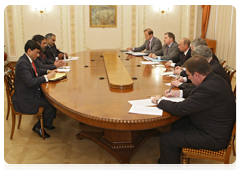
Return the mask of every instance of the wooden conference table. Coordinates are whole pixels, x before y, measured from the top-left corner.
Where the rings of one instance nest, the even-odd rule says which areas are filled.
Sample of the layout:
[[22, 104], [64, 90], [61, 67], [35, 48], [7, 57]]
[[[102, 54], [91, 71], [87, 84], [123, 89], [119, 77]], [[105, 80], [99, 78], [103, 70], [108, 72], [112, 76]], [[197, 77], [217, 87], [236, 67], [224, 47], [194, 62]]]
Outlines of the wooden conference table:
[[[87, 138], [95, 142], [115, 157], [122, 163], [128, 163], [132, 157], [145, 141], [158, 132], [155, 128], [169, 124], [179, 119], [179, 117], [174, 116], [164, 111], [162, 116], [145, 115], [128, 113], [132, 105], [127, 101], [131, 100], [146, 99], [148, 95], [164, 94], [164, 91], [170, 88], [164, 84], [172, 81], [171, 77], [162, 76], [158, 74], [162, 72], [163, 67], [154, 67], [151, 65], [144, 65], [139, 62], [144, 61], [143, 57], [139, 57], [128, 55], [117, 50], [108, 50], [93, 50], [80, 52], [72, 54], [71, 56], [78, 56], [79, 60], [69, 61], [68, 64], [71, 68], [71, 71], [67, 73], [67, 78], [56, 82], [50, 82], [40, 85], [45, 96], [52, 105], [65, 114], [78, 121], [88, 125], [98, 127], [104, 129], [104, 132], [91, 132], [83, 131], [76, 135], [78, 139], [82, 139]], [[133, 87], [126, 89], [115, 89], [110, 87], [104, 61], [103, 52], [116, 52], [128, 73], [131, 78], [136, 77], [137, 79], [133, 80]], [[98, 79], [102, 77], [105, 79]], [[116, 69], [118, 66], [116, 63]]]

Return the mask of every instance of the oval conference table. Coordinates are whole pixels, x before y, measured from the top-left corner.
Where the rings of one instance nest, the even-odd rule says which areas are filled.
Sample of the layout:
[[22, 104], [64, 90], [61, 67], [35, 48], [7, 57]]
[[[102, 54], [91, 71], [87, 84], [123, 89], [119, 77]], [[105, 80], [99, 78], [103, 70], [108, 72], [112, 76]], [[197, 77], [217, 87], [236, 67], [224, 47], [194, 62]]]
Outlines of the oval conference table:
[[[77, 135], [77, 139], [90, 139], [106, 150], [122, 163], [128, 163], [137, 150], [152, 136], [158, 132], [155, 128], [170, 124], [180, 118], [163, 111], [162, 116], [135, 114], [128, 113], [132, 105], [127, 101], [132, 100], [147, 99], [149, 95], [153, 96], [158, 94], [163, 95], [165, 90], [170, 88], [164, 84], [171, 82], [173, 78], [160, 75], [163, 71], [164, 67], [154, 67], [151, 65], [144, 65], [139, 61], [145, 61], [142, 56], [138, 57], [126, 54], [117, 50], [107, 50], [91, 50], [75, 53], [70, 56], [79, 56], [78, 60], [69, 61], [67, 64], [72, 69], [67, 74], [67, 78], [59, 81], [45, 83], [41, 85], [42, 90], [45, 96], [52, 105], [59, 110], [70, 117], [82, 123], [104, 129], [104, 132], [92, 132], [82, 131]], [[118, 69], [120, 63], [130, 76], [133, 83], [132, 87], [128, 88], [117, 89], [111, 87], [108, 72], [104, 58], [104, 52], [112, 52], [117, 55], [111, 58], [118, 57], [118, 64], [114, 63], [109, 64]]]

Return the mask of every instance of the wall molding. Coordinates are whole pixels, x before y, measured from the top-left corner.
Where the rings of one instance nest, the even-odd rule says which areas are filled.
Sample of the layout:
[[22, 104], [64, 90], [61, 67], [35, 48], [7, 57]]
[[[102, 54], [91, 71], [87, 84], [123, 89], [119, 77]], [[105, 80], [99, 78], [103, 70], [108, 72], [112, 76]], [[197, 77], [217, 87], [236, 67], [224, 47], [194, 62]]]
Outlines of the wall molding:
[[23, 5], [21, 5], [21, 10], [20, 11], [21, 15], [21, 19], [22, 31], [22, 40], [24, 47], [25, 45], [25, 35], [24, 24], [24, 20], [23, 9]]
[[134, 47], [135, 47], [136, 43], [136, 5], [132, 5], [131, 8], [131, 34], [132, 32], [131, 41], [131, 46]]
[[[143, 10], [143, 30], [147, 29], [146, 28], [146, 21], [145, 23], [146, 19], [146, 5], [144, 5]], [[143, 35], [143, 41], [144, 43], [146, 39], [145, 38], [144, 33]]]
[[124, 7], [125, 6], [121, 5], [121, 48], [123, 48], [124, 44]]
[[70, 5], [70, 33], [71, 37], [70, 35], [71, 39], [71, 53], [75, 53], [76, 51], [76, 32], [75, 27], [76, 29], [75, 14], [75, 5]]
[[61, 48], [63, 51], [64, 47], [64, 43], [63, 32], [63, 12], [62, 5], [59, 6], [60, 10], [60, 29], [61, 35], [60, 33], [61, 39]]
[[195, 22], [195, 5], [191, 5], [190, 8], [190, 18], [189, 33], [189, 38], [191, 42], [194, 38], [194, 34]]
[[12, 5], [10, 5], [5, 8], [7, 8], [7, 12], [8, 28], [9, 42], [10, 48], [10, 56], [16, 56], [15, 40], [14, 37], [14, 29], [13, 18]]
[[86, 27], [85, 14], [85, 6], [84, 4], [82, 9], [83, 13], [83, 46], [84, 50], [89, 50], [87, 49], [86, 40]]
[[180, 5], [180, 26], [179, 24], [180, 29], [179, 36], [179, 40], [181, 40], [182, 34], [182, 21], [183, 9], [183, 5]]

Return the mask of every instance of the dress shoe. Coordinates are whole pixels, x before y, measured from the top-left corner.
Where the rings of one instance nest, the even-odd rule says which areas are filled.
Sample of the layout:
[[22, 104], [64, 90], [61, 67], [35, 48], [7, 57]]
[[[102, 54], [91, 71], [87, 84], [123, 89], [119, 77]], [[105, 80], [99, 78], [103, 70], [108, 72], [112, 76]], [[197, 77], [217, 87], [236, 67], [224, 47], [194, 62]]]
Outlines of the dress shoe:
[[43, 127], [49, 130], [52, 130], [56, 128], [53, 126], [45, 126]]
[[160, 161], [161, 158], [159, 158], [157, 162], [160, 164], [161, 164]]
[[[42, 139], [42, 129], [41, 128], [37, 128], [35, 124], [33, 128], [32, 127], [33, 132], [37, 133]], [[49, 133], [48, 135], [44, 129], [44, 136], [45, 138], [49, 138], [50, 137]]]

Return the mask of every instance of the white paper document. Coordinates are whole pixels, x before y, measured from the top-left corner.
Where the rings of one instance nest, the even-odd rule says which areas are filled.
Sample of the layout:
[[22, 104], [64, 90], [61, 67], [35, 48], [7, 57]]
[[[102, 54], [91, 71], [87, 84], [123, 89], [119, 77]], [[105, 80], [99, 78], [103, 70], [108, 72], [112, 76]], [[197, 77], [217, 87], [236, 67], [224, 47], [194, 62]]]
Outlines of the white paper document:
[[164, 85], [171, 86], [171, 83], [164, 83], [166, 84]]
[[61, 72], [68, 72], [72, 69], [61, 69], [57, 68], [58, 71]]
[[135, 100], [127, 101], [131, 104], [137, 106], [153, 106], [157, 105], [153, 103], [152, 104], [151, 99], [143, 99], [139, 100]]
[[68, 57], [68, 59], [64, 59], [63, 61], [67, 61], [76, 60], [80, 57]]
[[129, 113], [143, 114], [150, 115], [155, 115], [162, 116], [163, 110], [156, 107], [152, 107], [136, 106], [134, 105], [130, 108]]
[[135, 52], [133, 52], [132, 55], [137, 56], [147, 56], [149, 54], [147, 53]]
[[180, 102], [185, 100], [185, 98], [173, 97], [163, 97], [159, 100], [163, 100], [162, 99], [171, 101], [176, 102]]
[[143, 64], [151, 64], [149, 65], [155, 64], [159, 64], [159, 62], [155, 62], [147, 61], [139, 61]]
[[164, 72], [162, 73], [160, 74], [162, 75], [173, 75], [173, 72]]
[[70, 66], [61, 66], [63, 67], [58, 67], [58, 69], [70, 69]]

